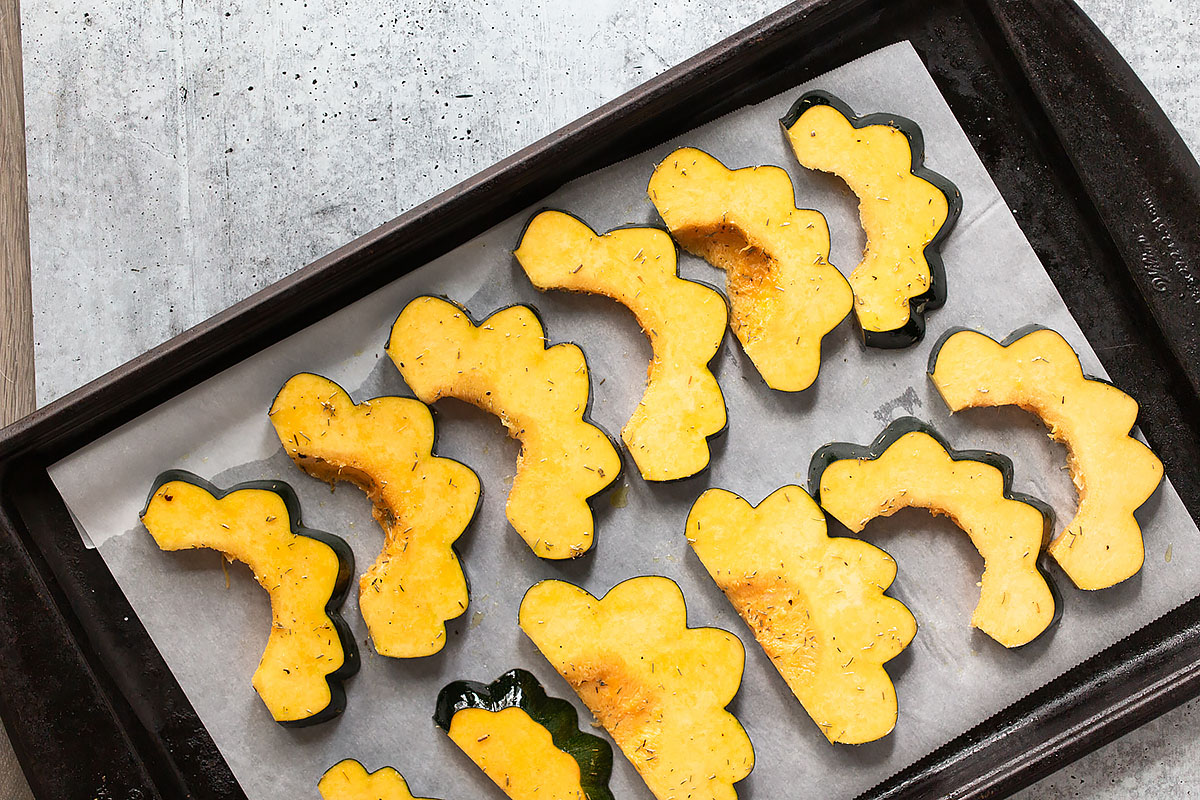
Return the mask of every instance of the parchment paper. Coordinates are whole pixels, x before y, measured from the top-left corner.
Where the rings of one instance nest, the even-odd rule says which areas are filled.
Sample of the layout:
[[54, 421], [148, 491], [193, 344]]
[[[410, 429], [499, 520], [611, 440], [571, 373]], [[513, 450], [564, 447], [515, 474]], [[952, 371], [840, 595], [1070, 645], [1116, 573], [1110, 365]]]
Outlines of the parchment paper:
[[[1024, 649], [1010, 652], [968, 626], [983, 561], [953, 524], [913, 510], [871, 524], [863, 535], [896, 556], [900, 572], [890, 593], [911, 607], [921, 627], [911, 647], [889, 665], [900, 697], [900, 723], [885, 740], [856, 748], [827, 744], [685, 542], [684, 523], [690, 503], [708, 486], [726, 487], [757, 503], [783, 483], [804, 483], [810, 455], [828, 441], [870, 442], [893, 417], [912, 413], [934, 424], [959, 448], [990, 448], [1010, 455], [1016, 463], [1015, 489], [1046, 499], [1064, 522], [1074, 514], [1075, 495], [1063, 465], [1065, 455], [1034, 418], [1014, 409], [978, 410], [951, 417], [924, 374], [930, 347], [947, 327], [964, 324], [998, 338], [1031, 321], [1058, 329], [1079, 350], [1086, 372], [1105, 374], [910, 44], [899, 43], [565, 187], [539, 204], [571, 210], [597, 229], [659, 221], [644, 192], [654, 164], [678, 145], [700, 146], [732, 168], [771, 162], [793, 174], [799, 205], [822, 210], [832, 230], [832, 262], [849, 273], [864, 245], [854, 197], [839, 180], [798, 168], [776, 122], [804, 88], [830, 89], [860, 113], [889, 110], [917, 120], [924, 130], [928, 164], [957, 183], [964, 196], [964, 213], [944, 248], [950, 299], [930, 314], [925, 342], [901, 352], [862, 348], [848, 320], [826, 339], [821, 375], [813, 388], [794, 396], [767, 389], [730, 334], [714, 366], [729, 407], [729, 430], [716, 443], [709, 473], [665, 487], [643, 483], [628, 457], [623, 486], [598, 502], [596, 547], [585, 559], [565, 564], [537, 560], [505, 521], [503, 508], [518, 449], [490, 416], [452, 400], [438, 405], [439, 452], [471, 465], [481, 475], [485, 501], [459, 547], [472, 590], [470, 610], [451, 626], [443, 654], [413, 661], [388, 660], [364, 645], [362, 671], [348, 682], [348, 710], [339, 720], [298, 731], [276, 726], [249, 683], [270, 626], [268, 602], [245, 568], [234, 567], [227, 589], [216, 552], [160, 553], [137, 519], [153, 477], [170, 466], [191, 469], [223, 486], [255, 478], [285, 478], [299, 491], [306, 524], [348, 538], [361, 571], [374, 560], [382, 539], [362, 492], [345, 484], [334, 493], [290, 464], [265, 415], [276, 390], [296, 371], [314, 371], [340, 382], [359, 400], [383, 394], [412, 395], [381, 349], [391, 324], [408, 299], [433, 291], [463, 302], [477, 318], [516, 301], [536, 304], [552, 341], [574, 340], [585, 349], [593, 378], [593, 420], [615, 435], [638, 402], [651, 350], [629, 313], [605, 298], [536, 293], [510, 255], [529, 212], [523, 212], [449, 254], [161, 406], [54, 466], [50, 473], [86, 534], [96, 545], [250, 798], [289, 800], [313, 795], [321, 771], [345, 756], [400, 769], [418, 795], [450, 798], [503, 797], [430, 721], [439, 688], [454, 678], [490, 681], [512, 666], [530, 668], [552, 693], [575, 701], [585, 725], [590, 716], [515, 624], [524, 589], [541, 578], [570, 579], [598, 596], [625, 578], [651, 573], [672, 576], [684, 589], [691, 624], [724, 626], [746, 643], [747, 663], [741, 690], [732, 707], [754, 742], [758, 766], [738, 788], [743, 798], [795, 797], [812, 789], [831, 799], [855, 795], [1200, 591], [1200, 536], [1168, 482], [1140, 511], [1148, 554], [1141, 574], [1111, 590], [1084, 594], [1056, 572], [1064, 603], [1061, 622]], [[617, 754], [612, 790], [620, 798], [652, 797], [631, 766]], [[681, 274], [723, 286], [723, 274], [683, 254]], [[367, 636], [352, 595], [343, 610], [361, 645]]]

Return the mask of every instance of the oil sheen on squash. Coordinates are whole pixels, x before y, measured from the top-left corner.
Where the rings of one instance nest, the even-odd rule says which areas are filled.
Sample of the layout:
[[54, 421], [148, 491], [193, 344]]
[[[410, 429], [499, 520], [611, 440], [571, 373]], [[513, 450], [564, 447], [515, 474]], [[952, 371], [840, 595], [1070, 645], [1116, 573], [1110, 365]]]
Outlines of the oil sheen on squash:
[[418, 400], [396, 397], [381, 397], [358, 404], [335, 382], [306, 372], [289, 378], [273, 402], [269, 417], [288, 455], [309, 474], [332, 484], [346, 479], [365, 491], [374, 505], [373, 515], [384, 531], [385, 543], [376, 561], [359, 579], [359, 607], [378, 653], [397, 658], [423, 657], [440, 651], [445, 643], [445, 621], [461, 616], [467, 607], [468, 591], [462, 568], [452, 547], [474, 515], [480, 495], [479, 479], [471, 469], [453, 460], [433, 456], [434, 424], [428, 408]]
[[219, 551], [229, 560], [248, 564], [257, 582], [270, 594], [272, 623], [265, 650], [251, 682], [276, 721], [296, 724], [321, 715], [335, 699], [327, 678], [342, 671], [347, 659], [341, 637], [327, 609], [345, 579], [343, 562], [329, 543], [295, 533], [288, 509], [281, 495], [264, 489], [239, 489], [218, 498], [199, 485], [182, 480], [170, 480], [155, 489], [141, 520], [162, 550], [207, 548]]
[[908, 137], [893, 125], [877, 124], [855, 127], [842, 112], [830, 105], [821, 103], [808, 107], [786, 131], [798, 161], [806, 167], [839, 175], [858, 197], [861, 222], [867, 241], [861, 262], [851, 274], [855, 312], [865, 335], [901, 330], [910, 324], [910, 301], [928, 293], [935, 278], [924, 249], [932, 243], [947, 222], [950, 212], [948, 197], [936, 185], [913, 173], [913, 154]]
[[620, 455], [604, 432], [584, 419], [590, 396], [589, 372], [582, 352], [576, 345], [563, 343], [547, 348], [543, 327], [532, 310], [524, 306], [505, 307], [476, 326], [463, 309], [438, 297], [417, 297], [406, 306], [393, 327], [386, 351], [418, 398], [429, 405], [444, 397], [457, 397], [497, 416], [522, 447], [506, 508], [509, 522], [538, 556], [550, 559], [575, 558], [590, 549], [593, 539], [595, 522], [587, 500], [617, 479], [621, 468]]
[[571, 756], [556, 748], [548, 730], [533, 720], [524, 709], [509, 707], [495, 712], [479, 708], [467, 708], [454, 713], [448, 735], [462, 751], [512, 800], [585, 800], [578, 763]]
[[346, 759], [336, 764], [324, 773], [318, 784], [318, 790], [324, 800], [423, 800], [412, 795], [405, 780], [400, 773], [390, 767], [385, 767], [369, 774], [361, 763], [352, 759]]
[[621, 583], [599, 600], [578, 587], [556, 580], [543, 581], [528, 590], [519, 610], [520, 626], [585, 703], [621, 749], [659, 800], [733, 800], [738, 796], [733, 784], [747, 776], [754, 765], [754, 750], [740, 722], [725, 708], [738, 691], [744, 666], [744, 649], [736, 636], [717, 628], [688, 628], [683, 596], [675, 582], [663, 577], [639, 577]]
[[952, 412], [971, 407], [1014, 405], [1038, 416], [1049, 429], [1051, 437], [1068, 448], [1068, 466], [1079, 495], [1078, 511], [1047, 550], [1079, 588], [1092, 590], [1110, 587], [1138, 573], [1145, 559], [1142, 534], [1133, 512], [1151, 496], [1163, 478], [1163, 465], [1151, 450], [1129, 434], [1138, 414], [1137, 401], [1114, 386], [1085, 377], [1076, 353], [1060, 334], [1039, 328], [1003, 346], [982, 334], [971, 331], [956, 331], [934, 349], [930, 376]]
[[600, 236], [578, 219], [559, 211], [542, 211], [529, 222], [515, 255], [534, 285], [541, 290], [560, 289], [606, 295], [632, 310], [653, 349], [644, 395], [621, 434], [644, 480], [675, 480], [696, 474], [707, 466], [710, 456], [707, 438], [725, 429], [726, 411], [721, 389], [708, 367], [723, 338], [728, 316], [724, 297], [704, 285], [677, 277], [676, 250], [666, 232], [652, 228], [621, 228]]
[[767, 166], [730, 170], [710, 155], [691, 147], [674, 151], [658, 165], [648, 186], [649, 197], [680, 246], [726, 272], [732, 329], [768, 386], [781, 391], [800, 391], [813, 384], [819, 370], [822, 338], [836, 327], [852, 308], [852, 292], [844, 277], [828, 261], [830, 243], [827, 222], [818, 211], [797, 209], [791, 180], [782, 168]]
[[[941, 441], [924, 430], [909, 430], [891, 441], [878, 456], [834, 460], [817, 476], [818, 498], [824, 509], [857, 534], [875, 517], [888, 516], [906, 507], [920, 507], [951, 518], [967, 535], [984, 560], [980, 599], [970, 623], [1008, 648], [1031, 642], [1055, 620], [1055, 599], [1036, 562], [1052, 522], [1052, 512], [1010, 496], [1007, 478], [998, 466], [969, 458], [954, 458]], [[893, 423], [880, 441], [887, 441], [890, 432], [903, 431], [918, 421], [904, 418]], [[836, 453], [838, 445], [828, 446]]]
[[687, 521], [687, 539], [709, 573], [740, 614], [806, 711], [831, 743], [859, 744], [879, 739], [893, 730], [898, 715], [895, 688], [882, 665], [908, 646], [916, 632], [915, 618], [901, 602], [883, 594], [896, 576], [896, 564], [885, 552], [861, 540], [827, 536], [825, 516], [809, 495], [798, 486], [784, 486], [754, 507], [737, 495], [721, 489], [709, 489], [694, 503]]

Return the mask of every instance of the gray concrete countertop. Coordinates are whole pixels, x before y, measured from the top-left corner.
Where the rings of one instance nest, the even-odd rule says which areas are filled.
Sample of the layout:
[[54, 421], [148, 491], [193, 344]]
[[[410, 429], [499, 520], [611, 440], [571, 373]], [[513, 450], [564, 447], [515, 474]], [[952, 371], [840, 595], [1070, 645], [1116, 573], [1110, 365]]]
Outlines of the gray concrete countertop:
[[[26, 101], [38, 401], [44, 404], [161, 342], [776, 9], [781, 0], [649, 0], [495, 0], [486, 3], [311, 0], [244, 0], [108, 4], [71, 0], [26, 0], [23, 10]], [[1199, 777], [1200, 703], [1193, 701], [1023, 792], [1021, 799], [1190, 797]], [[1081, 0], [1082, 5], [1139, 73], [1196, 153], [1200, 143], [1200, 37], [1200, 0]]]

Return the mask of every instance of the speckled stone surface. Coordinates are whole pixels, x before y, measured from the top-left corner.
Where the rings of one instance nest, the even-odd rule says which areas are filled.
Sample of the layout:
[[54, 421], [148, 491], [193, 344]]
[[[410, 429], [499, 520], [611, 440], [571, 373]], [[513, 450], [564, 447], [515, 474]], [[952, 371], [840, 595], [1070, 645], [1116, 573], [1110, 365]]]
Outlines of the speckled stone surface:
[[[782, 5], [778, 0], [586, 0], [494, 0], [488, 3], [295, 0], [107, 4], [61, 0], [27, 0], [22, 4], [38, 400], [44, 404], [168, 338], [680, 61]], [[1195, 701], [1081, 760], [1018, 796], [1024, 799], [1082, 798], [1187, 798], [1200, 783], [1200, 706]], [[1082, 0], [1081, 4], [1134, 66], [1194, 150], [1200, 153], [1200, 0]], [[0, 797], [22, 797], [5, 782], [0, 768]]]

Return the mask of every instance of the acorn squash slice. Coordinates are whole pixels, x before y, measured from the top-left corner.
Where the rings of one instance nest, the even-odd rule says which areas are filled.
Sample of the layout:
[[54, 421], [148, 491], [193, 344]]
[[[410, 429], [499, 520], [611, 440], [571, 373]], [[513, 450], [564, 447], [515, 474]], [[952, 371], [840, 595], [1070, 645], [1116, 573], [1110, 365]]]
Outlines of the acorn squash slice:
[[518, 305], [499, 310], [476, 326], [463, 308], [440, 298], [425, 296], [410, 301], [396, 321], [385, 349], [416, 396], [429, 405], [444, 397], [455, 397], [496, 415], [522, 447], [506, 508], [509, 521], [537, 556], [553, 560], [579, 557], [591, 547], [595, 526], [588, 500], [617, 479], [621, 471], [620, 454], [603, 430], [584, 419], [591, 395], [589, 373], [582, 350], [565, 342], [548, 348], [542, 325], [531, 308]]
[[270, 408], [269, 417], [288, 455], [308, 474], [332, 484], [347, 479], [365, 491], [373, 502], [373, 515], [384, 531], [385, 543], [376, 562], [359, 578], [359, 607], [377, 651], [382, 655], [403, 658], [427, 656], [440, 651], [446, 642], [445, 621], [461, 616], [468, 604], [468, 587], [453, 545], [474, 515], [481, 494], [477, 475], [462, 463], [432, 455], [435, 431], [432, 416], [425, 404], [411, 398], [381, 397], [356, 404], [340, 386], [324, 377], [302, 372], [286, 381]]
[[810, 465], [810, 486], [821, 507], [856, 534], [877, 516], [888, 516], [906, 507], [919, 507], [951, 518], [967, 535], [984, 560], [980, 599], [970, 624], [1008, 648], [1031, 642], [1055, 620], [1057, 607], [1052, 590], [1036, 562], [1053, 526], [1053, 511], [1041, 501], [1011, 491], [1012, 465], [1008, 459], [992, 452], [951, 450], [931, 427], [910, 416], [892, 422], [870, 447], [836, 442], [819, 449]]
[[324, 800], [423, 800], [413, 796], [403, 776], [392, 767], [385, 767], [369, 774], [363, 765], [355, 759], [346, 759], [331, 767], [324, 773], [318, 784], [318, 790]]
[[158, 476], [140, 519], [163, 551], [204, 548], [220, 551], [227, 560], [246, 563], [270, 597], [273, 621], [266, 646], [251, 682], [276, 722], [297, 727], [327, 721], [341, 713], [346, 702], [342, 681], [359, 670], [358, 651], [350, 630], [338, 613], [353, 571], [353, 552], [341, 538], [301, 526], [299, 503], [290, 487], [278, 481], [252, 481], [221, 490], [191, 473], [175, 469]]
[[896, 563], [884, 551], [857, 539], [827, 536], [825, 516], [809, 495], [799, 486], [783, 486], [754, 507], [734, 493], [714, 488], [703, 493], [694, 504], [687, 519], [687, 539], [711, 576], [733, 604], [806, 711], [831, 743], [861, 744], [881, 738], [893, 730], [897, 717], [896, 692], [883, 664], [906, 648], [917, 631], [914, 617], [901, 602], [883, 594], [896, 576]]
[[750, 774], [754, 761], [753, 747], [741, 724], [726, 708], [738, 691], [744, 667], [744, 649], [736, 636], [718, 628], [688, 628], [683, 594], [674, 582], [664, 577], [638, 577], [619, 584], [599, 600], [576, 586], [557, 580], [542, 581], [527, 591], [519, 610], [520, 626], [552, 665], [564, 677], [627, 756], [658, 800], [734, 800], [737, 796], [733, 784]]
[[606, 295], [631, 309], [654, 349], [643, 397], [621, 434], [643, 478], [652, 481], [676, 480], [697, 474], [708, 465], [710, 456], [707, 439], [723, 431], [727, 422], [723, 394], [708, 366], [721, 344], [728, 316], [724, 298], [710, 287], [677, 277], [675, 246], [666, 232], [653, 228], [621, 228], [599, 236], [579, 219], [560, 211], [546, 210], [531, 219], [514, 254], [534, 285], [540, 290], [561, 289]]
[[525, 670], [513, 669], [489, 685], [459, 680], [444, 687], [438, 698], [434, 720], [482, 771], [513, 800], [614, 800], [608, 785], [612, 768], [612, 749], [604, 740], [579, 730], [576, 709], [566, 700], [549, 697], [535, 677]]
[[1163, 464], [1148, 447], [1130, 435], [1139, 410], [1136, 400], [1110, 384], [1084, 375], [1077, 354], [1060, 334], [1050, 330], [1024, 328], [999, 344], [983, 334], [966, 330], [950, 331], [935, 347], [930, 358], [930, 377], [952, 412], [971, 407], [1014, 405], [1038, 416], [1049, 429], [1051, 438], [1068, 447], [1067, 465], [1080, 497], [1076, 515], [1047, 549], [1078, 588], [1092, 590], [1110, 587], [1138, 573], [1144, 561], [1142, 534], [1133, 512], [1153, 494], [1163, 477]]
[[691, 147], [674, 151], [657, 166], [648, 186], [648, 194], [673, 236], [684, 249], [726, 272], [726, 285], [731, 307], [731, 327], [768, 387], [783, 391], [801, 391], [813, 383], [819, 371], [821, 340], [851, 312], [852, 292], [844, 276], [828, 262], [830, 242], [826, 220], [818, 211], [797, 209], [791, 179], [782, 168], [767, 166], [731, 170], [708, 154]]
[[868, 239], [861, 262], [851, 274], [855, 312], [866, 345], [887, 348], [907, 347], [923, 338], [925, 328], [924, 312], [943, 306], [946, 295], [945, 272], [940, 248], [961, 213], [962, 195], [948, 179], [924, 167], [924, 144], [920, 129], [913, 121], [894, 115], [878, 113], [858, 118], [846, 104], [825, 92], [815, 91], [804, 94], [781, 121], [799, 162], [806, 167], [838, 175], [858, 197], [861, 223]]

